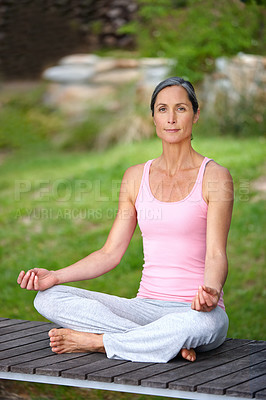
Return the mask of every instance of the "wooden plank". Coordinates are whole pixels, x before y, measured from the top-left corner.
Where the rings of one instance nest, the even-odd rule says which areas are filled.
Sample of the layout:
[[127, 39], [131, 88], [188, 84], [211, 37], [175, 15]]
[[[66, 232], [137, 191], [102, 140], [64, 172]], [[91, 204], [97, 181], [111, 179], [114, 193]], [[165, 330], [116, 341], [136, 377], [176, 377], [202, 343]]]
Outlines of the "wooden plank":
[[103, 355], [100, 353], [90, 353], [85, 356], [83, 355], [80, 357], [76, 359], [70, 360], [65, 360], [61, 362], [55, 364], [44, 366], [43, 366], [36, 368], [35, 373], [50, 376], [60, 376], [62, 371], [70, 370], [80, 366], [86, 365], [94, 361], [97, 361], [103, 358]]
[[[181, 367], [190, 365], [190, 362], [185, 360], [180, 357], [175, 358], [166, 364], [153, 364], [150, 366], [143, 368], [141, 375], [138, 370], [134, 373], [125, 374], [114, 378], [114, 383], [129, 384], [136, 385], [143, 384], [143, 386], [150, 386], [148, 382], [149, 378], [157, 374], [167, 373], [167, 372]], [[232, 349], [237, 348], [244, 345], [244, 344], [251, 343], [254, 341], [238, 339], [240, 340], [227, 339], [224, 344], [211, 352], [201, 353], [198, 356], [198, 358], [203, 359], [208, 358], [212, 356], [217, 354], [221, 354]]]
[[262, 348], [263, 344], [257, 342], [255, 347], [253, 342], [252, 342], [243, 346], [232, 349], [229, 351], [223, 352], [214, 356], [215, 350], [213, 351], [198, 354], [198, 359], [193, 363], [188, 362], [186, 366], [164, 373], [159, 374], [154, 376], [147, 379], [147, 378], [141, 380], [141, 385], [145, 386], [161, 388], [167, 388], [169, 383], [178, 379], [184, 378], [193, 374], [201, 372], [224, 364], [243, 357], [261, 350], [266, 348], [266, 344], [264, 344], [264, 348]]
[[44, 332], [37, 334], [31, 335], [33, 336], [28, 336], [12, 340], [7, 342], [1, 343], [0, 344], [0, 351], [15, 348], [29, 344], [34, 342], [41, 341], [48, 338], [48, 330], [45, 330]]
[[[52, 327], [53, 329], [53, 324], [47, 323], [46, 324], [23, 330], [0, 336], [0, 343], [6, 342], [8, 341], [12, 341], [16, 339], [21, 339], [19, 338], [24, 337], [34, 335], [43, 332], [48, 332]], [[54, 325], [55, 327], [57, 326], [55, 325]]]
[[22, 323], [28, 322], [28, 321], [16, 319], [3, 319], [5, 320], [0, 320], [0, 332], [3, 327], [15, 325]]
[[[248, 367], [247, 370], [243, 370], [243, 375], [241, 370], [239, 371], [233, 372], [228, 375], [215, 379], [210, 382], [204, 384], [197, 387], [197, 391], [200, 393], [205, 393], [222, 395], [225, 394], [227, 388], [242, 382], [244, 377], [248, 370]], [[254, 354], [254, 359], [256, 356], [258, 360], [265, 361], [265, 352], [264, 352]], [[250, 368], [256, 367], [259, 371], [261, 368], [265, 368], [265, 363], [260, 364], [251, 365]], [[239, 363], [241, 363], [243, 359], [239, 359]], [[236, 365], [237, 370], [238, 365]]]
[[169, 388], [179, 390], [197, 391], [203, 393], [221, 394], [221, 395], [225, 393], [225, 389], [229, 387], [229, 384], [222, 388], [220, 386], [217, 382], [220, 378], [225, 377], [224, 380], [230, 380], [231, 375], [239, 371], [244, 370], [255, 365], [263, 362], [266, 358], [266, 350], [261, 352], [260, 352], [249, 355], [238, 360], [232, 361], [223, 365], [194, 374], [183, 379], [182, 378], [172, 382], [169, 384]]
[[48, 350], [50, 350], [46, 355], [45, 353], [42, 357], [32, 360], [33, 359], [25, 360], [25, 361], [15, 365], [13, 364], [10, 369], [12, 371], [10, 372], [23, 373], [31, 374], [35, 373], [35, 369], [42, 366], [46, 366], [52, 364], [58, 363], [65, 360], [69, 360], [73, 359], [78, 358], [82, 355], [87, 354], [85, 353], [74, 353], [56, 354], [51, 351], [51, 349]]
[[226, 390], [226, 394], [232, 396], [236, 396], [240, 397], [241, 396], [249, 398], [253, 398], [256, 392], [261, 391], [259, 390], [265, 389], [266, 385], [266, 375], [262, 375], [262, 376], [256, 378], [240, 384], [230, 388]]
[[85, 380], [87, 376], [87, 374], [117, 365], [127, 363], [127, 361], [123, 360], [115, 360], [107, 359], [105, 354], [102, 354], [102, 358], [100, 360], [90, 363], [92, 364], [81, 366], [82, 367], [77, 367], [70, 370], [64, 371], [61, 374], [62, 377], [76, 379], [80, 379]]
[[9, 326], [6, 326], [2, 328], [0, 328], [0, 336], [5, 335], [16, 332], [23, 331], [27, 329], [43, 325], [48, 324], [44, 322], [32, 321], [25, 321], [23, 322]]
[[22, 346], [0, 351], [0, 360], [27, 353], [33, 352], [33, 351], [45, 348], [49, 348], [49, 339], [47, 338], [44, 340], [32, 343]]
[[[208, 352], [202, 353], [197, 354], [197, 364], [199, 360], [204, 360], [217, 355], [222, 354], [247, 344], [254, 342], [252, 341], [239, 339], [237, 340], [230, 339], [225, 341], [223, 345], [219, 346], [218, 348]], [[169, 363], [165, 364], [165, 368], [158, 372], [161, 376], [163, 373], [166, 378], [167, 376], [167, 372], [181, 367], [190, 365], [190, 362], [184, 360], [180, 358], [176, 358]], [[156, 374], [152, 367], [148, 367], [147, 369], [143, 370], [143, 375], [140, 379], [141, 379], [141, 385], [148, 387], [156, 387], [157, 383], [154, 384], [150, 378], [156, 375]], [[116, 383], [124, 382], [122, 379], [126, 377], [122, 377], [115, 380]], [[178, 361], [178, 365], [171, 365], [172, 362]], [[176, 378], [178, 372], [174, 371], [174, 377]], [[138, 384], [136, 380], [134, 384]], [[130, 377], [134, 379], [133, 375]], [[139, 378], [137, 375], [137, 380]], [[166, 385], [163, 386], [166, 387]]]
[[154, 375], [165, 373], [167, 373], [170, 371], [175, 370], [184, 366], [188, 365], [188, 361], [181, 359], [176, 359], [164, 364], [160, 363], [156, 363], [151, 365], [147, 367], [142, 368], [141, 371], [138, 370], [123, 374], [114, 378], [114, 382], [118, 384], [135, 385], [140, 385], [141, 381], [145, 378], [149, 378]]
[[[143, 367], [143, 370], [132, 373], [124, 374], [120, 376], [114, 377], [114, 382], [116, 383], [138, 385], [144, 381], [144, 386], [149, 386], [149, 384], [146, 385], [145, 378], [149, 378], [157, 374], [161, 374], [181, 367], [190, 365], [190, 362], [185, 360], [180, 357], [176, 357], [176, 358], [172, 360], [165, 364], [154, 363], [147, 367]], [[201, 358], [208, 358], [215, 354], [220, 354], [248, 343], [253, 342], [249, 340], [237, 340], [227, 339], [223, 345], [216, 349], [211, 352], [200, 353], [198, 357]]]
[[[200, 373], [206, 377], [204, 378], [198, 375], [194, 380], [193, 377], [189, 377], [172, 382], [169, 385], [169, 389], [184, 390], [188, 390], [192, 392], [197, 389], [197, 393], [219, 394], [221, 395], [225, 394], [226, 390], [230, 387], [245, 381], [249, 379], [255, 378], [260, 375], [266, 372], [266, 363], [262, 362], [263, 363], [256, 364], [240, 370], [234, 373], [234, 363], [228, 363], [232, 365], [226, 364], [220, 367], [219, 373], [221, 373], [222, 368], [224, 376], [218, 377], [215, 380], [215, 374], [218, 372], [214, 370], [210, 370]], [[205, 380], [205, 384], [201, 386], [196, 382], [201, 382], [202, 379]], [[208, 380], [207, 373], [209, 373], [209, 382]], [[265, 361], [265, 353], [263, 359]], [[226, 370], [228, 366], [228, 372]]]
[[[154, 387], [168, 387], [173, 390], [198, 390], [199, 394], [204, 393], [204, 385], [211, 382], [216, 382], [220, 379], [233, 377], [233, 382], [222, 391], [227, 395], [240, 396], [236, 394], [230, 394], [229, 390], [233, 390], [245, 397], [253, 396], [257, 393], [257, 398], [265, 399], [265, 389], [260, 378], [265, 377], [266, 367], [265, 355], [266, 351], [266, 342], [262, 342], [236, 339], [229, 339], [220, 347], [210, 352], [199, 353], [196, 363], [190, 363], [178, 357], [166, 364], [152, 363], [135, 363], [122, 360], [113, 360], [107, 359], [106, 355], [99, 353], [90, 353], [54, 354], [49, 347], [48, 331], [57, 325], [48, 322], [0, 319], [0, 370], [17, 373], [34, 374], [85, 380], [130, 385], [140, 385]], [[244, 385], [252, 377], [248, 390]]]
[[266, 389], [263, 389], [263, 390], [256, 392], [255, 398], [257, 399], [266, 400]]
[[[227, 339], [224, 344], [215, 349], [214, 350], [198, 354], [196, 364], [200, 360], [204, 360], [215, 356], [220, 355], [232, 350], [248, 344], [255, 341], [240, 339]], [[176, 358], [165, 365], [165, 369], [159, 370], [160, 377], [164, 372], [166, 377], [167, 372], [175, 369], [181, 367], [190, 365], [191, 363], [180, 358]], [[143, 375], [141, 378], [141, 385], [148, 387], [156, 387], [157, 383], [154, 384], [150, 378], [157, 374], [153, 372], [154, 367], [148, 367], [143, 370]], [[114, 380], [117, 383], [122, 383], [125, 377], [121, 377], [122, 379], [119, 378]], [[173, 362], [177, 362], [180, 364], [174, 365], [170, 364]], [[176, 378], [177, 371], [174, 376]], [[162, 386], [166, 388], [166, 385]]]
[[[60, 372], [65, 370], [77, 368], [76, 367], [82, 366], [84, 359], [84, 358], [76, 360], [64, 361], [61, 363], [57, 363], [53, 365], [43, 366], [36, 368], [36, 373], [41, 374], [46, 374], [52, 376], [60, 376]], [[108, 373], [107, 371], [111, 369], [110, 366], [110, 361], [108, 365], [108, 369], [108, 370], [100, 370], [100, 372], [98, 370], [95, 372], [90, 373], [90, 378], [93, 379], [92, 375], [95, 373], [95, 374], [100, 373], [103, 377], [103, 381], [106, 376], [108, 381]], [[159, 368], [165, 367], [168, 371], [169, 368], [173, 368], [176, 366], [169, 366], [169, 362], [168, 364], [159, 364]], [[187, 364], [187, 362], [183, 360], [178, 360], [183, 364]], [[72, 371], [69, 373], [78, 373], [78, 370], [74, 370], [76, 371]], [[142, 367], [143, 368], [146, 364], [147, 363], [141, 363]], [[101, 360], [103, 357], [103, 355], [99, 355]], [[80, 365], [78, 364], [79, 360], [82, 364]], [[85, 374], [83, 374], [83, 379], [85, 379]], [[112, 367], [117, 369], [117, 366]], [[132, 363], [130, 363], [127, 365], [132, 365]], [[84, 362], [85, 365], [88, 362]], [[135, 366], [133, 369], [137, 369]], [[132, 368], [131, 366], [130, 369]]]
[[[117, 377], [120, 375], [134, 371], [139, 370], [140, 370], [145, 367], [150, 365], [154, 365], [152, 363], [136, 362], [129, 362], [127, 363], [113, 366], [103, 370], [97, 371], [87, 374], [87, 379], [89, 380], [103, 382], [113, 382], [115, 377]], [[162, 364], [159, 365], [162, 366]]]
[[3, 371], [9, 371], [11, 366], [13, 366], [19, 363], [20, 363], [40, 358], [44, 357], [47, 355], [51, 354], [51, 349], [49, 348], [45, 348], [47, 349], [43, 349], [29, 353], [20, 355], [19, 356], [11, 357], [8, 359], [0, 360], [0, 370]]

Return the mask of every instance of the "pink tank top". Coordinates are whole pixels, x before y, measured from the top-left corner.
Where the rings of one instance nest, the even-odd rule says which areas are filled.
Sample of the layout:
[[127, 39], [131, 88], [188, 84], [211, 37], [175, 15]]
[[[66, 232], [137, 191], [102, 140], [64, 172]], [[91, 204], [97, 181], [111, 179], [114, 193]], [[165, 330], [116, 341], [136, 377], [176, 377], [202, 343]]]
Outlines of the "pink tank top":
[[[152, 194], [149, 183], [149, 170], [153, 160], [150, 160], [145, 164], [141, 184], [135, 205], [137, 212], [137, 217], [143, 239], [144, 261], [142, 276], [137, 297], [170, 301], [191, 302], [200, 286], [204, 283], [204, 276], [206, 245], [207, 205], [202, 196], [202, 182], [206, 165], [211, 159], [205, 157], [200, 167], [196, 181], [190, 193], [182, 200], [175, 202], [164, 202], [157, 199]], [[223, 296], [223, 291], [218, 305], [224, 309]]]

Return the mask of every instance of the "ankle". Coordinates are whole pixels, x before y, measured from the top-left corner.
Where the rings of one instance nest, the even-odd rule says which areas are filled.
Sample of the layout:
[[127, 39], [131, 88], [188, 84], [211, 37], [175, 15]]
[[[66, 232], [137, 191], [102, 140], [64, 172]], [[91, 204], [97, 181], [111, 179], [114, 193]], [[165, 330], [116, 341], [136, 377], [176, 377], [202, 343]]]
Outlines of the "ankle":
[[103, 342], [103, 334], [94, 334], [94, 343], [93, 347], [94, 347], [96, 352], [106, 353], [105, 352], [105, 350]]

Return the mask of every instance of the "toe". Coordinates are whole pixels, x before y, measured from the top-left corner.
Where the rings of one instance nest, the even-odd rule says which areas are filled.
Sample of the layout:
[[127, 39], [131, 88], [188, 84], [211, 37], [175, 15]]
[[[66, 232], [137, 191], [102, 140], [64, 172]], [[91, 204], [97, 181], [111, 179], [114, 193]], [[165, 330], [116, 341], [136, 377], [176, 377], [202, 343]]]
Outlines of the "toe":
[[54, 343], [58, 343], [62, 342], [64, 338], [61, 336], [52, 337], [54, 336], [50, 337], [50, 342]]
[[181, 351], [181, 356], [185, 359], [192, 362], [196, 360], [196, 354], [194, 350], [192, 349], [187, 349], [183, 348]]
[[60, 346], [60, 342], [59, 341], [55, 342], [50, 341], [50, 347], [56, 347]]
[[57, 334], [57, 329], [53, 329], [49, 331], [48, 334], [50, 338], [56, 336]]
[[63, 348], [60, 346], [52, 346], [51, 349], [53, 352], [58, 353], [62, 352]]
[[49, 334], [50, 340], [55, 340], [60, 339], [60, 340], [65, 337], [65, 335], [69, 333], [69, 330], [67, 329], [53, 329], [51, 330], [50, 330], [48, 334]]

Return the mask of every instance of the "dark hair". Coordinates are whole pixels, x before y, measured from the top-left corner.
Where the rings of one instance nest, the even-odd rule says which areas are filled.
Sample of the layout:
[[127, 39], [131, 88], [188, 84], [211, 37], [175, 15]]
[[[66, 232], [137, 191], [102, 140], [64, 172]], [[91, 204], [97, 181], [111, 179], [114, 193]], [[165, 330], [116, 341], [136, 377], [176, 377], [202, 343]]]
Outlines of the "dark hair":
[[152, 116], [154, 116], [154, 107], [157, 96], [160, 91], [165, 88], [171, 86], [181, 86], [187, 91], [188, 97], [192, 105], [193, 111], [195, 115], [199, 107], [195, 91], [193, 86], [190, 82], [183, 79], [184, 78], [176, 77], [171, 77], [159, 83], [154, 90], [153, 94], [152, 94], [150, 107], [152, 112]]

